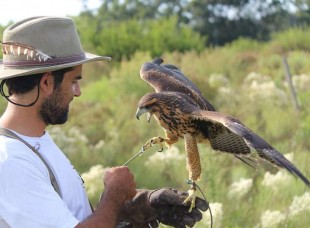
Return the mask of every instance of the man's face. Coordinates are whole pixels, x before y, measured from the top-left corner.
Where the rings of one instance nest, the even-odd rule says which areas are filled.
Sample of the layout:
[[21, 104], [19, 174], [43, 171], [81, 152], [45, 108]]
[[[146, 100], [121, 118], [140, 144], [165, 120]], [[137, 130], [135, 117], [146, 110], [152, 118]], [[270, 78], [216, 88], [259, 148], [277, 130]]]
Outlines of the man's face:
[[52, 124], [50, 125], [62, 124], [66, 122], [68, 118], [69, 106], [70, 102], [72, 101], [75, 96], [80, 96], [81, 94], [80, 90], [79, 81], [82, 77], [81, 78], [82, 72], [82, 65], [74, 67], [72, 71], [65, 73], [64, 78], [61, 84], [54, 90], [52, 94], [43, 101], [41, 107], [39, 111], [39, 116], [47, 125]]

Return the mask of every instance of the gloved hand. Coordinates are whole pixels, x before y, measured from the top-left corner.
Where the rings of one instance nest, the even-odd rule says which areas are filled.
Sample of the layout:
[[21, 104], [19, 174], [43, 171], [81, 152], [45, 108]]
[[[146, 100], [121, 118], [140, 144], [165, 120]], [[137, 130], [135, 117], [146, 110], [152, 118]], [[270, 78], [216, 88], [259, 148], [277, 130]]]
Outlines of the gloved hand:
[[152, 190], [137, 190], [137, 193], [135, 197], [127, 202], [122, 210], [120, 217], [120, 222], [117, 228], [135, 228], [158, 227], [160, 222], [161, 223], [178, 228], [185, 228], [186, 225], [192, 227], [194, 224], [202, 219], [202, 215], [201, 211], [206, 211], [209, 207], [208, 202], [197, 197], [196, 200], [196, 207], [189, 213], [189, 205], [182, 205], [187, 196], [187, 193], [183, 193], [175, 189], [163, 188], [164, 189]]

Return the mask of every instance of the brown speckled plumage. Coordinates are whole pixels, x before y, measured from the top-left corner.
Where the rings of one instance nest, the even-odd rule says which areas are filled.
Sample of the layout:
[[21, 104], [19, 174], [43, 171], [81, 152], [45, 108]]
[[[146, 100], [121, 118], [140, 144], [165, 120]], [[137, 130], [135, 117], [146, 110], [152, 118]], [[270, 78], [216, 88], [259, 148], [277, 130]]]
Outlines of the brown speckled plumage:
[[140, 71], [141, 78], [147, 82], [155, 89], [156, 93], [148, 93], [141, 98], [138, 105], [137, 118], [147, 111], [150, 115], [154, 115], [158, 123], [162, 126], [165, 131], [166, 136], [165, 140], [166, 144], [172, 144], [178, 141], [178, 138], [183, 138], [185, 142], [185, 148], [187, 156], [187, 168], [189, 172], [189, 178], [194, 181], [200, 179], [201, 167], [197, 143], [209, 143], [214, 150], [225, 152], [232, 154], [247, 164], [259, 162], [252, 157], [251, 148], [256, 151], [260, 159], [267, 161], [279, 167], [287, 169], [291, 173], [302, 179], [307, 186], [310, 186], [309, 180], [290, 162], [279, 152], [260, 137], [235, 118], [215, 111], [213, 107], [203, 96], [199, 89], [187, 78], [182, 73], [179, 69], [172, 65], [161, 65], [164, 60], [156, 59], [152, 62], [148, 62], [143, 65]]

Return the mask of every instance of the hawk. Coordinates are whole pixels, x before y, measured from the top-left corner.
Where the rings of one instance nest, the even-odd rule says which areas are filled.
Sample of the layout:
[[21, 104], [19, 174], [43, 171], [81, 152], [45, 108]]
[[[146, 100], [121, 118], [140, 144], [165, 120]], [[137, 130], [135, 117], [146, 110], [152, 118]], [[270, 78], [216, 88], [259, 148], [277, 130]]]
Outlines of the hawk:
[[[199, 180], [201, 172], [200, 158], [197, 143], [208, 143], [215, 150], [232, 154], [233, 155], [250, 166], [256, 165], [260, 160], [264, 160], [280, 168], [284, 168], [301, 179], [310, 188], [310, 182], [298, 169], [279, 152], [269, 144], [262, 138], [247, 127], [243, 123], [237, 119], [228, 115], [215, 111], [214, 107], [204, 98], [201, 92], [176, 66], [168, 64], [163, 64], [163, 59], [156, 59], [152, 62], [148, 62], [142, 65], [140, 72], [140, 77], [152, 86], [156, 92], [146, 94], [139, 101], [136, 114], [137, 120], [143, 113], [148, 113], [147, 119], [148, 123], [153, 115], [157, 121], [165, 131], [165, 138], [159, 137], [155, 137], [151, 139], [143, 146], [143, 150], [155, 144], [160, 144], [163, 150], [162, 142], [169, 146], [177, 142], [179, 138], [184, 139], [185, 145], [187, 169], [189, 173], [189, 178], [193, 183], [189, 192], [189, 198], [185, 201], [190, 201], [194, 202], [195, 182]], [[258, 155], [256, 159], [253, 155], [253, 149]]]

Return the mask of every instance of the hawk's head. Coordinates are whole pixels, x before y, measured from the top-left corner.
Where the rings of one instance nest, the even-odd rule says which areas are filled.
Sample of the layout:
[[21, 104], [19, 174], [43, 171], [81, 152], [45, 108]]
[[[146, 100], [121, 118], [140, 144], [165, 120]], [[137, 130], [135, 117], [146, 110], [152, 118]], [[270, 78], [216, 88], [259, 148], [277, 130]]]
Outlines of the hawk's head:
[[142, 114], [147, 113], [148, 113], [147, 120], [150, 121], [152, 115], [157, 113], [159, 112], [158, 95], [160, 94], [156, 93], [148, 93], [141, 98], [138, 104], [138, 107], [136, 113], [136, 117], [139, 121], [139, 118]]
[[182, 93], [174, 92], [165, 92], [161, 93], [149, 93], [143, 96], [140, 100], [138, 104], [138, 108], [136, 113], [136, 117], [138, 120], [140, 116], [145, 113], [148, 113], [147, 120], [149, 122], [153, 114], [157, 120], [163, 120], [163, 118], [167, 118], [168, 116], [172, 116], [176, 114], [177, 110], [182, 110], [183, 113], [189, 113], [197, 109], [194, 102], [191, 98], [187, 96]]

